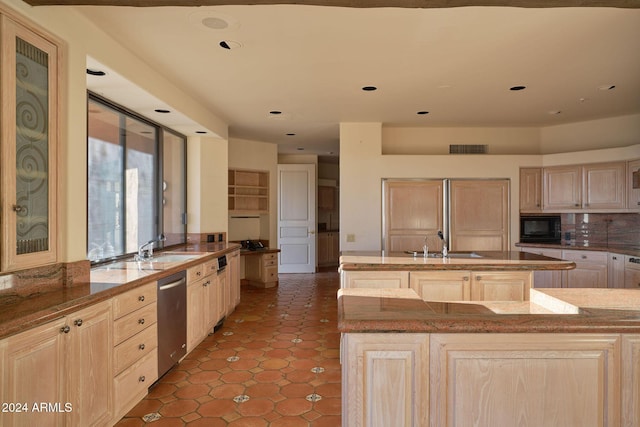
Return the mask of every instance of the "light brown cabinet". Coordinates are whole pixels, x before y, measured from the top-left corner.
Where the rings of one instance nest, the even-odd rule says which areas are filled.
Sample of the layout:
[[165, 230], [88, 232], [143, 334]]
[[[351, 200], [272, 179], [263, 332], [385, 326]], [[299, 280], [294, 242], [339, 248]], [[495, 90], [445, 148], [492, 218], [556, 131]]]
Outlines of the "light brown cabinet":
[[227, 314], [233, 312], [240, 302], [241, 295], [240, 278], [240, 256], [239, 251], [235, 251], [227, 256], [228, 262], [228, 266], [227, 271], [228, 275], [227, 280], [229, 284], [230, 294], [230, 306]]
[[2, 174], [0, 185], [1, 215], [0, 219], [2, 240], [0, 250], [0, 271], [13, 271], [57, 262], [57, 147], [59, 127], [59, 64], [61, 60], [61, 44], [49, 35], [44, 34], [25, 23], [21, 23], [5, 14], [3, 8], [0, 12], [0, 44], [1, 48], [0, 91], [1, 110], [0, 119], [0, 167]]
[[326, 266], [337, 265], [339, 262], [339, 232], [318, 232], [317, 248], [318, 266]]
[[[65, 317], [8, 338], [0, 342], [3, 363], [2, 376], [2, 402], [26, 403], [28, 407], [26, 413], [0, 412], [0, 423], [4, 426], [74, 426], [78, 425], [95, 426], [111, 425], [114, 409], [113, 390], [112, 355], [113, 344], [111, 330], [113, 321], [110, 299], [71, 314]], [[37, 413], [33, 409], [33, 405], [42, 403], [56, 406]]]
[[590, 211], [625, 210], [627, 206], [626, 173], [626, 162], [610, 162], [581, 165], [547, 167], [543, 169], [543, 207], [545, 211], [579, 211], [583, 210]]
[[520, 212], [532, 213], [541, 212], [542, 210], [542, 168], [520, 168], [520, 205]]
[[114, 370], [113, 374], [114, 394], [114, 411], [113, 424], [121, 418], [147, 394], [148, 389], [158, 377], [157, 348], [157, 285], [155, 281], [122, 294], [113, 297], [113, 311], [114, 315], [113, 328], [113, 354]]
[[335, 210], [336, 206], [336, 188], [328, 186], [318, 186], [318, 209], [326, 211], [331, 211]]
[[343, 271], [341, 274], [341, 288], [389, 288], [394, 289], [405, 288], [409, 288], [409, 271]]
[[471, 301], [471, 271], [431, 271], [429, 272], [410, 272], [410, 287], [425, 301]]
[[562, 259], [575, 262], [576, 269], [566, 271], [565, 275], [564, 287], [571, 288], [608, 288], [608, 252], [572, 250], [563, 250]]
[[218, 260], [213, 260], [192, 267], [187, 270], [187, 352], [192, 351], [213, 329], [215, 325], [221, 317], [224, 301], [224, 295], [223, 290], [224, 282], [219, 281], [220, 275], [216, 271], [215, 264]]
[[472, 279], [471, 288], [471, 301], [528, 301], [531, 285], [532, 271], [474, 271], [471, 275]]
[[625, 288], [625, 255], [614, 253], [608, 253], [608, 257], [607, 268], [608, 279], [607, 283], [609, 288]]
[[228, 208], [230, 213], [240, 213], [257, 214], [269, 212], [269, 172], [256, 170], [228, 169]]
[[[563, 272], [551, 270], [547, 271], [543, 270], [533, 271], [533, 279], [531, 288], [562, 288], [562, 278]], [[562, 260], [562, 249], [548, 249], [532, 248], [526, 247], [528, 248], [521, 248], [521, 251], [540, 255]]]
[[637, 160], [629, 161], [627, 167], [627, 176], [628, 204], [628, 208], [633, 211], [640, 212], [640, 159]]
[[247, 255], [245, 257], [245, 281], [246, 283], [254, 286], [267, 288], [277, 286], [278, 282], [278, 254], [274, 252], [269, 252], [265, 253], [259, 253]]

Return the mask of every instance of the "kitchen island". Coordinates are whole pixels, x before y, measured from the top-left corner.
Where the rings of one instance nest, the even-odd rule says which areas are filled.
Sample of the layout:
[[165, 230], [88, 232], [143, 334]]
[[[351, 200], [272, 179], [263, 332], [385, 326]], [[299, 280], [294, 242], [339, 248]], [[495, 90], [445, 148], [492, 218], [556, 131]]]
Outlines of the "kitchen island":
[[640, 291], [618, 289], [531, 289], [530, 301], [426, 302], [412, 289], [356, 289], [339, 289], [338, 296], [338, 327], [343, 335], [341, 353], [343, 372], [342, 426], [560, 426], [638, 426], [640, 422]]
[[377, 251], [368, 252], [343, 252], [340, 260], [341, 288], [381, 288], [396, 289], [411, 288], [426, 301], [457, 301], [486, 300], [525, 301], [529, 299], [529, 291], [533, 284], [533, 271], [560, 271], [574, 269], [576, 263], [525, 252], [503, 251], [454, 252], [445, 258], [432, 253], [427, 257], [402, 253], [388, 253]]

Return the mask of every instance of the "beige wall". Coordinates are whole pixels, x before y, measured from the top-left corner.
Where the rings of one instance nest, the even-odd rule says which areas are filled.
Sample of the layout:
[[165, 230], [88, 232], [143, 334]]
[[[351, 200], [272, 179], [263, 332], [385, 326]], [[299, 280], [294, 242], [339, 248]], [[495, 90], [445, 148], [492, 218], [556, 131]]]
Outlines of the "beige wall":
[[[227, 125], [214, 114], [178, 88], [155, 69], [143, 62], [140, 57], [115, 41], [72, 8], [66, 7], [32, 7], [19, 0], [0, 0], [0, 6], [15, 11], [17, 15], [28, 19], [63, 41], [65, 45], [65, 53], [62, 65], [66, 75], [61, 92], [62, 100], [62, 123], [60, 147], [60, 204], [59, 231], [61, 244], [59, 261], [73, 261], [86, 259], [86, 57], [93, 57], [125, 78], [164, 102], [173, 109], [187, 116], [218, 135], [225, 141], [227, 136]], [[204, 211], [207, 201], [204, 206], [196, 216], [203, 224], [191, 223], [190, 228], [226, 231], [226, 221], [218, 223], [221, 216], [214, 212], [210, 215]], [[210, 150], [203, 150], [210, 156]], [[194, 197], [187, 195], [192, 202]]]
[[[342, 123], [340, 127], [340, 204], [341, 250], [381, 250], [381, 205], [381, 178], [505, 178], [511, 180], [511, 244], [515, 243], [519, 235], [517, 218], [519, 213], [519, 168], [525, 166], [540, 166], [547, 164], [594, 162], [612, 160], [624, 160], [635, 157], [640, 157], [640, 145], [567, 154], [545, 155], [534, 154], [528, 155], [382, 155], [383, 126], [379, 123]], [[355, 242], [346, 241], [348, 233], [354, 235]]]

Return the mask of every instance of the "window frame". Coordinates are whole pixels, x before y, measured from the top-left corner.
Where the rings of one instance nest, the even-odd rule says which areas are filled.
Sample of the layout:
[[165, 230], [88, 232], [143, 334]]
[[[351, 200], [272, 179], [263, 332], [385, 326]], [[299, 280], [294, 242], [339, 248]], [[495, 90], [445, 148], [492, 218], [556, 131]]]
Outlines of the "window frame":
[[[181, 243], [165, 246], [163, 242], [158, 243], [153, 247], [160, 248], [186, 244], [187, 240], [187, 137], [177, 131], [141, 115], [98, 94], [87, 90], [87, 109], [86, 170], [86, 218], [86, 249], [87, 259], [90, 251], [89, 232], [90, 227], [89, 208], [90, 199], [89, 188], [89, 140], [90, 136], [89, 121], [89, 107], [92, 102], [97, 103], [114, 111], [119, 114], [120, 130], [127, 128], [122, 125], [129, 117], [155, 129], [155, 152], [153, 190], [155, 201], [153, 208], [154, 235], [159, 236], [164, 233], [163, 185], [164, 181], [164, 169], [163, 165], [164, 153], [165, 133], [169, 134], [181, 139], [183, 148], [182, 173], [184, 203], [182, 207], [182, 234], [183, 238]], [[99, 264], [130, 257], [137, 252], [126, 252], [126, 253], [98, 259], [90, 260], [92, 265]], [[123, 149], [122, 163], [123, 167], [121, 171], [122, 181], [125, 183], [127, 149], [125, 143], [120, 145]], [[126, 211], [126, 197], [122, 197], [123, 211]], [[126, 231], [126, 214], [122, 219], [124, 228]], [[124, 232], [123, 244], [126, 249], [126, 232]], [[120, 139], [125, 138], [120, 131]], [[137, 242], [137, 246], [145, 242]]]

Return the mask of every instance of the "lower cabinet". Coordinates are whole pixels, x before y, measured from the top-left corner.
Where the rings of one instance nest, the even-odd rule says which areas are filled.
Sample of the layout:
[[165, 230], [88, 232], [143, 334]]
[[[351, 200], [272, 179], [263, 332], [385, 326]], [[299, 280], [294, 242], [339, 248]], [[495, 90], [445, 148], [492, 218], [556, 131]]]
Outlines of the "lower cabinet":
[[261, 252], [250, 254], [245, 256], [245, 282], [251, 285], [259, 287], [268, 288], [277, 286], [278, 282], [278, 256], [276, 252]]
[[625, 255], [614, 253], [608, 253], [607, 273], [608, 277], [608, 288], [625, 288]]
[[[538, 270], [533, 272], [533, 277], [532, 288], [562, 288], [562, 283], [563, 271], [557, 270]], [[540, 255], [562, 260], [562, 249], [543, 249], [530, 247], [521, 248], [521, 251]]]
[[467, 301], [471, 300], [471, 272], [467, 271], [435, 271], [431, 272], [410, 272], [410, 288], [414, 290], [424, 301]]
[[475, 271], [471, 273], [472, 280], [471, 287], [471, 301], [528, 301], [531, 285], [532, 271]]
[[240, 256], [239, 251], [235, 251], [228, 256], [227, 280], [229, 285], [230, 293], [230, 302], [231, 306], [228, 312], [229, 313], [233, 312], [240, 302], [240, 293], [241, 289], [240, 284]]
[[608, 252], [572, 250], [563, 250], [563, 259], [575, 262], [576, 268], [572, 270], [567, 270], [565, 278], [565, 287], [570, 288], [608, 288]]
[[640, 426], [640, 335], [600, 334], [493, 334], [349, 333], [343, 335], [341, 351], [342, 356], [342, 402], [343, 426], [355, 427], [394, 426], [510, 426], [517, 425], [540, 426]]
[[[211, 272], [204, 274], [204, 265], [199, 265], [188, 269], [187, 275], [187, 352], [192, 351], [211, 331], [219, 318], [220, 308], [220, 299], [222, 295], [222, 290], [219, 286], [217, 273]], [[198, 280], [192, 280], [194, 276]]]
[[46, 324], [7, 338], [0, 343], [3, 364], [1, 375], [2, 404], [15, 405], [0, 412], [0, 426], [98, 426], [111, 425], [114, 410], [112, 360], [112, 318], [111, 301], [105, 301]]

